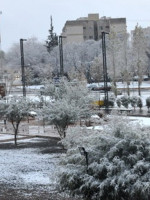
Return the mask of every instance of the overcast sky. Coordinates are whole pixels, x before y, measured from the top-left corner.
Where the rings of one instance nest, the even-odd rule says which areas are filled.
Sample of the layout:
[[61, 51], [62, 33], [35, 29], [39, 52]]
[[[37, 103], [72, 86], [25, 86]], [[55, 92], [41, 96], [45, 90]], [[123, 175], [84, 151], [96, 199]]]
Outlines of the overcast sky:
[[53, 17], [54, 29], [59, 36], [64, 25], [67, 20], [74, 20], [80, 17], [86, 17], [90, 13], [99, 13], [99, 16], [105, 16], [114, 18], [121, 17], [126, 17], [127, 21], [127, 27], [128, 31], [134, 28], [137, 22], [143, 27], [150, 26], [150, 0], [0, 0], [0, 10], [2, 13], [0, 16], [0, 23], [1, 43], [1, 47], [3, 51], [8, 51], [12, 44], [18, 42], [20, 38], [29, 38], [33, 36], [38, 37], [39, 41], [43, 41], [47, 39], [48, 34], [48, 30], [50, 26], [50, 14]]

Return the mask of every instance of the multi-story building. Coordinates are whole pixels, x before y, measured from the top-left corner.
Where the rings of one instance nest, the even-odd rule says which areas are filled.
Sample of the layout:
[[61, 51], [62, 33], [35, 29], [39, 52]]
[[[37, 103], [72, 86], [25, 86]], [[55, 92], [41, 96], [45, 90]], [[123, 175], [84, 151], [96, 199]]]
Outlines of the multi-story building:
[[92, 39], [97, 41], [101, 39], [102, 31], [109, 32], [113, 31], [121, 37], [121, 35], [126, 33], [126, 18], [111, 18], [103, 17], [99, 18], [99, 14], [88, 14], [88, 17], [80, 18], [76, 20], [70, 21], [66, 21], [66, 22], [62, 31], [62, 36], [65, 36], [64, 41], [66, 43], [78, 42], [82, 42], [86, 40]]

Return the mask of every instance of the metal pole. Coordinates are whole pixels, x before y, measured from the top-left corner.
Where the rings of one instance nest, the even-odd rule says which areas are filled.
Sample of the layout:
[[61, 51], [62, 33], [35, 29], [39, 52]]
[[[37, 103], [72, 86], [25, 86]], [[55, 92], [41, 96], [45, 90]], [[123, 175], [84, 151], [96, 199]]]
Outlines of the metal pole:
[[108, 87], [107, 83], [108, 79], [107, 73], [107, 69], [106, 54], [106, 49], [105, 38], [105, 34], [109, 34], [105, 32], [102, 32], [102, 47], [103, 61], [103, 69], [104, 83], [104, 88], [105, 96], [104, 103], [106, 112], [108, 112], [108, 106], [109, 108], [108, 101], [108, 89], [107, 85]]
[[63, 47], [62, 40], [62, 36], [59, 36], [59, 45], [60, 59], [60, 76], [62, 77], [64, 73], [63, 64]]
[[63, 77], [64, 73], [64, 69], [63, 56], [63, 38], [67, 38], [64, 36], [59, 36], [59, 46], [60, 60], [60, 76]]
[[[0, 52], [2, 50], [1, 43], [1, 28], [0, 31]], [[2, 11], [0, 11], [0, 15], [2, 15]]]
[[21, 64], [22, 76], [22, 80], [23, 92], [23, 96], [26, 97], [26, 92], [25, 77], [25, 73], [24, 58], [23, 43], [23, 41], [26, 41], [26, 39], [20, 39], [20, 46], [21, 60]]

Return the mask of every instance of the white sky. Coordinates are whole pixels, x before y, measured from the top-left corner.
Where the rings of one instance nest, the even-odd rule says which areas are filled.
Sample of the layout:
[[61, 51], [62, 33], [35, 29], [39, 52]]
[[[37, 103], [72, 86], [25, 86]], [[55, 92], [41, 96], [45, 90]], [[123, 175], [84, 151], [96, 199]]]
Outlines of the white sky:
[[53, 17], [54, 27], [55, 32], [59, 35], [64, 25], [67, 20], [74, 20], [80, 17], [86, 17], [90, 13], [99, 13], [99, 16], [105, 16], [114, 18], [119, 17], [127, 17], [127, 25], [128, 31], [134, 28], [137, 22], [143, 27], [150, 26], [150, 0], [0, 0], [0, 10], [2, 13], [0, 17], [1, 46], [2, 50], [7, 51], [11, 47], [13, 43], [19, 42], [19, 38], [29, 38], [33, 36], [38, 37], [39, 41], [43, 41], [47, 39], [49, 26], [50, 26], [50, 15], [54, 16]]

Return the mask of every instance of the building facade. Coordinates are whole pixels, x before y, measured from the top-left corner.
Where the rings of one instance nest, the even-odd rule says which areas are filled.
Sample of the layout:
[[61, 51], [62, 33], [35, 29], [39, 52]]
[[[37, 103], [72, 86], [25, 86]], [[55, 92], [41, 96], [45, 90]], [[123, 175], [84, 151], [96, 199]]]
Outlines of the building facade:
[[88, 14], [88, 17], [80, 18], [76, 20], [70, 21], [66, 21], [66, 22], [62, 31], [62, 36], [64, 36], [64, 43], [83, 42], [90, 39], [95, 40], [97, 41], [101, 39], [101, 34], [103, 31], [108, 32], [112, 32], [112, 31], [119, 35], [121, 37], [122, 33], [124, 35], [126, 32], [126, 18], [111, 18], [103, 17], [99, 18], [99, 14]]

